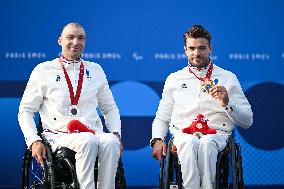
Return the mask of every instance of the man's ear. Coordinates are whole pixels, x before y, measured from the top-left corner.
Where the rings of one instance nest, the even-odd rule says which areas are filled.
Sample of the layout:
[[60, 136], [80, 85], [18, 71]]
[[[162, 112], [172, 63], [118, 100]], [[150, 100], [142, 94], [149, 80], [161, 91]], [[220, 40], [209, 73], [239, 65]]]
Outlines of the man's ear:
[[212, 53], [213, 47], [212, 45], [209, 45], [210, 53]]
[[61, 42], [62, 38], [60, 36], [58, 39], [58, 44], [61, 45]]

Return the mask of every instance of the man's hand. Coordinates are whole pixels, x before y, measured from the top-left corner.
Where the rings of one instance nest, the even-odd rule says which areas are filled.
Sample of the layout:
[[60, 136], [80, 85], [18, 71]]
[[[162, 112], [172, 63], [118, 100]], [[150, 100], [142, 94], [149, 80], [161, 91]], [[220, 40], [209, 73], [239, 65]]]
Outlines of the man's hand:
[[40, 165], [41, 163], [42, 168], [44, 165], [44, 159], [46, 159], [46, 148], [42, 142], [40, 141], [36, 141], [32, 143], [32, 148], [31, 146], [32, 151], [32, 155], [36, 160]]
[[210, 87], [209, 93], [213, 98], [218, 99], [221, 101], [221, 105], [222, 107], [226, 107], [227, 106], [229, 102], [229, 98], [228, 93], [225, 87], [223, 86], [218, 86], [216, 85], [211, 88]]
[[120, 156], [122, 156], [123, 148], [122, 142], [120, 142]]
[[161, 160], [162, 155], [165, 156], [166, 156], [167, 148], [166, 144], [161, 140], [157, 140], [153, 146], [152, 154], [152, 158], [153, 157], [158, 160]]
[[119, 139], [120, 143], [120, 156], [122, 156], [123, 148], [122, 141], [121, 143], [121, 138], [118, 132], [113, 132], [114, 135]]

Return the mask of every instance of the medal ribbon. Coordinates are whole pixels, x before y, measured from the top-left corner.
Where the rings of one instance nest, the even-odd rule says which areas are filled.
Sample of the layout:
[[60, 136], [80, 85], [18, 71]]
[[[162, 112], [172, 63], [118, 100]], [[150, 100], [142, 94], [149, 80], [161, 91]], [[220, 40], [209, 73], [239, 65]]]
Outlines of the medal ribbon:
[[71, 104], [73, 105], [77, 105], [80, 97], [83, 82], [84, 70], [84, 65], [82, 61], [80, 63], [80, 67], [79, 78], [76, 93], [76, 94], [74, 97], [73, 87], [69, 76], [62, 62], [62, 60], [63, 59], [59, 58], [59, 61], [61, 65], [68, 87], [70, 95]]
[[205, 77], [203, 78], [199, 77], [191, 70], [189, 66], [188, 65], [189, 72], [193, 74], [196, 78], [203, 82], [208, 81], [209, 81], [213, 70], [213, 64], [210, 60], [209, 67], [209, 68], [207, 72]]

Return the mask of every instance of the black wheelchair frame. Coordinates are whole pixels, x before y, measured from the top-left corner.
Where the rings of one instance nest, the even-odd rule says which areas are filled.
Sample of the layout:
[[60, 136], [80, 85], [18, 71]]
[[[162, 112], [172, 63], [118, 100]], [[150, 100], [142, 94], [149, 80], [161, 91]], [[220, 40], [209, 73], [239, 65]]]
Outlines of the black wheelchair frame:
[[[240, 144], [236, 143], [235, 142], [232, 136], [229, 136], [227, 144], [225, 148], [220, 152], [218, 154], [216, 166], [216, 189], [244, 189], [244, 183], [242, 166], [242, 162], [241, 149]], [[163, 157], [160, 162], [159, 189], [169, 189], [174, 186], [177, 188], [182, 189], [183, 185], [181, 168], [173, 141], [171, 138], [168, 143], [166, 156]], [[229, 174], [231, 169], [231, 175]], [[229, 181], [230, 176], [231, 180]]]
[[[50, 144], [46, 140], [41, 134], [42, 132], [42, 128], [40, 125], [38, 128], [38, 134], [41, 138], [47, 150], [47, 157], [45, 161], [44, 167], [38, 164], [36, 160], [32, 156], [32, 150], [26, 149], [23, 157], [22, 174], [22, 183], [21, 188], [24, 189], [54, 189], [58, 188], [67, 189], [79, 189], [79, 185], [76, 174], [75, 165], [75, 152], [65, 147], [58, 149], [53, 153], [52, 152]], [[126, 189], [126, 182], [124, 174], [124, 170], [122, 160], [120, 157], [118, 164], [118, 166], [115, 181], [115, 189]], [[94, 179], [96, 186], [98, 181], [98, 162], [97, 160], [94, 169]]]

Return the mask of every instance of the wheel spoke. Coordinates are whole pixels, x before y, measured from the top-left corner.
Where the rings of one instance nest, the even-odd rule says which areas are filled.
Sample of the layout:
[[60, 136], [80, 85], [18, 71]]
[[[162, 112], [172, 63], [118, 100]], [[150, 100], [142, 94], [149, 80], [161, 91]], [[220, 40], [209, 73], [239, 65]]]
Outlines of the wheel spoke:
[[[32, 188], [37, 188], [37, 186], [42, 186], [44, 184], [44, 180], [42, 179], [44, 179], [43, 168], [39, 167], [37, 163], [34, 162], [34, 160], [32, 160], [31, 164], [31, 168], [30, 166], [29, 171], [33, 179], [33, 184], [29, 187]], [[40, 174], [43, 177], [41, 178], [40, 179]]]

